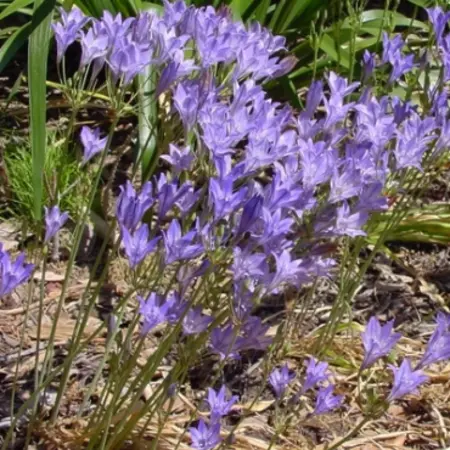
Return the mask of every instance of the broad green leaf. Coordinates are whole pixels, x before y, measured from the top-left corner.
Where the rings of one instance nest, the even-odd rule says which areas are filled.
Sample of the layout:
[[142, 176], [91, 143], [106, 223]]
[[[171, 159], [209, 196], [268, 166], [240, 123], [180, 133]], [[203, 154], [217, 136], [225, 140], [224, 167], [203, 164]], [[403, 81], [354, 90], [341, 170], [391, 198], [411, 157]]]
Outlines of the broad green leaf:
[[11, 3], [4, 9], [0, 12], [0, 20], [1, 20], [10, 15], [17, 12], [23, 8], [24, 8], [34, 2], [32, 1], [34, 0], [16, 0]]
[[39, 221], [41, 219], [43, 198], [43, 170], [45, 161], [46, 139], [46, 86], [48, 51], [51, 33], [51, 28], [52, 12], [56, 4], [56, 0], [36, 0], [34, 6], [34, 13], [32, 19], [32, 24], [38, 24], [32, 33], [29, 41], [28, 64], [28, 78], [30, 101], [30, 138], [32, 151], [33, 167], [33, 179], [34, 213], [35, 219]]
[[2, 72], [17, 52], [27, 40], [31, 32], [32, 28], [31, 23], [27, 23], [20, 28], [4, 42], [0, 49], [0, 73]]
[[324, 51], [330, 58], [334, 60], [347, 69], [351, 68], [350, 67], [350, 56], [347, 50], [343, 49], [342, 47], [338, 48], [338, 45], [334, 39], [328, 34], [324, 34], [321, 38], [319, 45], [320, 49]]

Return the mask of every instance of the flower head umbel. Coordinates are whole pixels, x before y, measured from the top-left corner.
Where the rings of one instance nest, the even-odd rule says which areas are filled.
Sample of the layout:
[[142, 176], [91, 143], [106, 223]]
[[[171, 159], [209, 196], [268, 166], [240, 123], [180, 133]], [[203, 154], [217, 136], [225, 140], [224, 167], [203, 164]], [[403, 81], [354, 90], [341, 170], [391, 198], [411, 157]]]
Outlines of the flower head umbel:
[[319, 383], [328, 380], [329, 376], [328, 369], [328, 363], [318, 361], [311, 357], [308, 363], [306, 370], [306, 376], [302, 388], [302, 392], [304, 393], [315, 386]]
[[132, 234], [124, 227], [122, 227], [122, 236], [124, 248], [131, 267], [133, 269], [141, 262], [143, 261], [145, 257], [156, 249], [160, 236], [149, 241], [149, 232], [147, 224], [143, 224]]
[[2, 244], [0, 244], [0, 298], [10, 293], [18, 286], [26, 281], [30, 276], [34, 268], [34, 265], [25, 263], [25, 254], [21, 253], [13, 264], [10, 254], [3, 250]]
[[439, 313], [436, 319], [437, 325], [435, 330], [430, 338], [423, 356], [416, 368], [423, 368], [433, 363], [445, 360], [450, 358], [450, 332], [449, 328], [450, 324], [450, 315], [444, 315], [443, 313]]
[[67, 220], [69, 216], [67, 212], [61, 213], [60, 208], [56, 205], [51, 208], [44, 207], [45, 211], [46, 233], [45, 232], [44, 242], [49, 242], [50, 239], [60, 230]]
[[137, 193], [130, 181], [127, 181], [125, 185], [120, 187], [121, 192], [118, 198], [116, 210], [118, 221], [121, 226], [126, 228], [130, 231], [135, 229], [147, 211], [152, 205], [154, 201], [152, 194], [152, 186], [150, 182], [146, 182], [142, 187], [141, 192]]
[[274, 369], [269, 376], [269, 382], [273, 389], [277, 397], [277, 398], [281, 398], [284, 394], [289, 384], [295, 377], [295, 373], [291, 373], [286, 363], [281, 369]]
[[189, 428], [191, 436], [192, 442], [192, 447], [196, 450], [211, 450], [215, 448], [221, 441], [220, 434], [220, 423], [217, 422], [210, 425], [211, 426], [206, 425], [204, 421], [201, 418], [196, 428], [192, 427]]
[[208, 393], [207, 402], [210, 409], [211, 419], [213, 423], [219, 421], [221, 417], [227, 415], [230, 411], [232, 407], [238, 400], [238, 396], [234, 395], [228, 400], [226, 398], [226, 389], [223, 385], [218, 392], [208, 387]]
[[100, 129], [98, 128], [92, 130], [88, 127], [84, 126], [81, 131], [80, 136], [81, 141], [83, 145], [83, 164], [87, 162], [94, 156], [98, 153], [102, 152], [105, 148], [107, 143], [107, 138], [100, 138]]
[[339, 408], [343, 402], [344, 396], [340, 395], [333, 395], [334, 388], [333, 384], [328, 386], [320, 389], [317, 395], [316, 403], [315, 408], [313, 414], [318, 415], [325, 414], [330, 412], [335, 409]]
[[365, 350], [365, 356], [360, 369], [365, 369], [372, 365], [375, 361], [389, 353], [400, 338], [401, 334], [392, 332], [394, 324], [394, 319], [383, 326], [382, 326], [375, 317], [371, 317], [364, 332], [361, 334], [364, 348]]
[[404, 359], [399, 368], [392, 365], [388, 365], [394, 374], [394, 381], [392, 389], [387, 399], [389, 402], [400, 398], [406, 395], [416, 393], [419, 386], [426, 382], [429, 378], [420, 370], [412, 370], [411, 363], [408, 359]]

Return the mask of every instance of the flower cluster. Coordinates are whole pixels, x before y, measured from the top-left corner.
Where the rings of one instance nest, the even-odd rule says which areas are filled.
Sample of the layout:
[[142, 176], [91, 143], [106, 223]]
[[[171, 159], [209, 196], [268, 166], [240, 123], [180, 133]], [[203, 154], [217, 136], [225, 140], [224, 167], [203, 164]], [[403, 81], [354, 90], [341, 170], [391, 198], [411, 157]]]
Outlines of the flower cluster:
[[9, 253], [3, 250], [2, 244], [0, 242], [0, 299], [9, 294], [18, 286], [26, 282], [29, 278], [35, 266], [32, 264], [25, 263], [25, 254], [21, 253], [14, 262], [13, 262]]
[[[334, 387], [329, 381], [330, 374], [328, 370], [328, 363], [318, 361], [311, 357], [307, 364], [305, 377], [302, 384], [302, 388], [293, 398], [295, 399], [313, 389], [317, 386], [320, 386], [317, 395], [316, 402], [313, 414], [318, 415], [329, 413], [335, 409], [340, 407], [344, 399], [343, 395], [334, 395]], [[295, 374], [290, 372], [286, 364], [280, 369], [273, 370], [269, 377], [269, 382], [279, 400], [283, 397], [289, 384], [295, 378]], [[322, 384], [326, 381], [326, 385]]]
[[210, 424], [209, 426], [201, 419], [196, 427], [191, 427], [190, 430], [192, 441], [192, 446], [197, 450], [211, 450], [219, 444], [221, 440], [220, 435], [220, 420], [230, 412], [233, 405], [237, 402], [238, 398], [237, 396], [231, 396], [231, 398], [227, 400], [226, 395], [226, 387], [223, 386], [217, 391], [208, 387], [207, 405], [208, 403], [210, 418]]
[[[445, 360], [450, 359], [450, 315], [440, 312], [436, 318], [437, 325], [435, 330], [430, 338], [423, 356], [414, 369], [409, 359], [404, 359], [399, 368], [389, 365], [394, 375], [394, 380], [391, 392], [387, 398], [388, 401], [392, 401], [410, 393], [414, 393], [419, 386], [427, 381], [428, 377], [420, 370], [434, 363]], [[364, 359], [361, 366], [361, 371], [374, 364], [379, 359], [389, 354], [401, 337], [400, 333], [393, 333], [393, 320], [382, 327], [375, 317], [372, 317], [362, 335], [363, 344], [365, 352]]]
[[[424, 157], [447, 148], [450, 141], [447, 93], [438, 85], [429, 93], [431, 108], [427, 113], [393, 95], [380, 96], [331, 72], [325, 82], [315, 81], [310, 85], [304, 110], [296, 113], [287, 105], [273, 101], [264, 90], [264, 82], [289, 72], [295, 61], [283, 55], [286, 41], [255, 24], [247, 27], [233, 20], [228, 9], [187, 7], [182, 0], [165, 3], [164, 14], [144, 13], [128, 20], [105, 12], [101, 20], [87, 18], [76, 8], [62, 14], [61, 22], [54, 25], [59, 62], [70, 44], [78, 40], [82, 50], [80, 70], [94, 78], [104, 69], [108, 85], [128, 89], [135, 78], [151, 66], [157, 76], [156, 99], [163, 93], [171, 125], [179, 131], [165, 148], [159, 148], [161, 163], [153, 177], [137, 190], [129, 180], [120, 189], [116, 209], [122, 244], [134, 280], [147, 271], [146, 258], [152, 253], [152, 267], [157, 267], [158, 277], [149, 294], [139, 296], [143, 337], [157, 326], [180, 324], [186, 340], [208, 331], [208, 349], [223, 362], [238, 358], [249, 350], [265, 351], [272, 342], [267, 324], [254, 314], [254, 306], [291, 287], [297, 289], [321, 276], [329, 276], [336, 262], [327, 250], [326, 241], [366, 236], [371, 216], [388, 208], [387, 193], [395, 194], [398, 179], [409, 170], [423, 170]], [[441, 314], [424, 356], [414, 369], [407, 358], [399, 368], [391, 366], [395, 378], [389, 401], [413, 391], [427, 379], [420, 369], [450, 356], [449, 319]], [[237, 398], [226, 400], [224, 386], [218, 392], [209, 390], [210, 422], [201, 421], [190, 431], [195, 449], [213, 449], [220, 441], [220, 418], [227, 414]], [[337, 408], [343, 400], [328, 382], [328, 364], [310, 359], [300, 395], [319, 385], [314, 414], [322, 414]], [[360, 370], [367, 369], [390, 352], [401, 336], [393, 331], [393, 322], [382, 326], [373, 317], [363, 335], [365, 356]], [[414, 54], [405, 54], [403, 38], [384, 36], [382, 62], [392, 67], [389, 83], [394, 83], [416, 66]], [[108, 144], [98, 131], [83, 127], [84, 164]], [[281, 400], [294, 377], [285, 366], [272, 372], [268, 381]], [[443, 53], [446, 49], [445, 24], [448, 17], [437, 8], [429, 12]], [[374, 54], [364, 53], [364, 80], [370, 79], [376, 66]], [[207, 301], [197, 287], [214, 278], [214, 301]], [[173, 281], [167, 286], [163, 283], [169, 273]]]

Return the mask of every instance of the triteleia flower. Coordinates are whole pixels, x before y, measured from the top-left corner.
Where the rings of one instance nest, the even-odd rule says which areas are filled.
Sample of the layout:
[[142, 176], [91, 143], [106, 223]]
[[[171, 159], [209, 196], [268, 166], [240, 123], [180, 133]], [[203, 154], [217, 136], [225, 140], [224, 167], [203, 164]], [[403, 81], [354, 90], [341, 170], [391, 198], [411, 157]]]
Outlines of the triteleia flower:
[[160, 296], [155, 293], [151, 293], [146, 299], [144, 299], [138, 295], [138, 299], [140, 303], [140, 307], [139, 312], [143, 317], [144, 320], [142, 329], [141, 331], [142, 335], [146, 335], [150, 331], [158, 325], [166, 321], [168, 313], [173, 304], [171, 301], [164, 302], [161, 296]]
[[302, 392], [305, 393], [319, 383], [325, 381], [329, 378], [328, 367], [328, 363], [318, 361], [311, 357], [308, 363], [306, 370], [306, 376], [302, 388]]
[[238, 235], [249, 231], [261, 215], [261, 211], [264, 199], [261, 195], [254, 195], [244, 205], [238, 228], [237, 233]]
[[449, 328], [450, 324], [450, 315], [445, 315], [441, 312], [436, 319], [437, 325], [435, 330], [430, 338], [425, 352], [420, 362], [416, 367], [416, 369], [423, 368], [433, 363], [445, 360], [450, 358], [450, 332]]
[[144, 260], [146, 256], [155, 250], [160, 237], [155, 238], [149, 241], [149, 230], [147, 224], [143, 224], [132, 234], [124, 227], [122, 227], [122, 235], [123, 243], [128, 260], [132, 269]]
[[239, 353], [238, 355], [240, 338], [237, 335], [232, 325], [230, 324], [225, 327], [221, 328], [218, 327], [213, 329], [210, 336], [210, 341], [212, 350], [219, 355], [221, 360], [228, 359], [239, 359]]
[[430, 379], [419, 370], [412, 370], [411, 363], [408, 359], [404, 359], [400, 367], [398, 368], [392, 365], [388, 365], [394, 374], [394, 381], [392, 389], [387, 399], [389, 401], [395, 400], [409, 394], [416, 393], [419, 386]]
[[239, 247], [234, 247], [233, 254], [234, 257], [232, 267], [234, 280], [239, 280], [247, 278], [261, 278], [265, 273], [267, 269], [265, 262], [266, 258], [266, 255], [262, 253], [252, 253], [247, 250], [243, 250]]
[[191, 166], [194, 159], [194, 156], [190, 147], [191, 146], [187, 146], [182, 149], [173, 144], [169, 144], [169, 155], [162, 155], [161, 158], [171, 164], [175, 172], [178, 173], [184, 170], [189, 170]]
[[3, 250], [2, 244], [0, 244], [0, 298], [10, 293], [18, 286], [28, 280], [34, 268], [34, 265], [25, 263], [25, 255], [23, 252], [19, 255], [14, 263], [12, 263], [10, 254]]
[[88, 65], [95, 60], [98, 59], [104, 64], [105, 58], [108, 51], [109, 38], [102, 28], [96, 27], [94, 26], [85, 33], [81, 33], [81, 40], [82, 54], [80, 62], [80, 69]]
[[274, 369], [269, 376], [269, 382], [273, 389], [277, 397], [277, 398], [281, 398], [284, 394], [287, 388], [290, 383], [295, 377], [295, 373], [291, 373], [286, 363], [281, 369]]
[[244, 202], [247, 194], [247, 188], [245, 187], [233, 192], [233, 183], [234, 181], [232, 176], [228, 176], [222, 179], [217, 179], [211, 178], [209, 185], [209, 201], [214, 210], [214, 217], [216, 221], [221, 219], [236, 211]]
[[158, 217], [160, 220], [163, 219], [172, 207], [183, 198], [186, 193], [192, 188], [192, 184], [189, 182], [184, 183], [180, 186], [178, 186], [178, 180], [173, 180], [169, 182], [164, 174], [161, 174], [157, 180], [158, 202]]
[[77, 39], [80, 31], [83, 27], [90, 19], [85, 16], [79, 8], [75, 6], [71, 10], [70, 12], [66, 12], [64, 8], [60, 8], [61, 18], [61, 22], [52, 25], [57, 45], [57, 61], [60, 63], [64, 54], [69, 46]]
[[152, 52], [151, 48], [144, 48], [129, 39], [129, 37], [123, 37], [123, 38], [116, 40], [113, 50], [107, 61], [115, 82], [121, 79], [125, 86], [131, 83], [135, 76], [143, 72], [146, 67], [151, 64]]
[[219, 421], [222, 417], [227, 415], [230, 411], [233, 405], [237, 402], [239, 397], [235, 395], [231, 396], [229, 400], [226, 399], [226, 389], [223, 385], [217, 393], [214, 389], [208, 388], [208, 393], [207, 402], [209, 406], [210, 410], [211, 420], [213, 423]]
[[394, 320], [392, 320], [383, 326], [381, 326], [379, 322], [375, 317], [371, 317], [366, 327], [365, 331], [361, 333], [365, 354], [361, 367], [361, 369], [365, 369], [372, 365], [375, 361], [389, 353], [401, 337], [401, 333], [393, 333]]
[[54, 206], [49, 209], [46, 207], [44, 207], [45, 211], [46, 233], [45, 232], [44, 242], [47, 242], [60, 230], [67, 220], [69, 216], [67, 212], [61, 213], [61, 212], [58, 206]]
[[134, 230], [142, 219], [144, 215], [154, 202], [152, 195], [152, 186], [150, 182], [144, 183], [139, 194], [136, 192], [130, 181], [127, 181], [125, 186], [120, 186], [121, 193], [119, 194], [116, 209], [116, 214], [120, 225], [126, 228], [130, 231]]
[[92, 130], [88, 127], [84, 126], [81, 131], [80, 136], [81, 141], [83, 145], [84, 150], [83, 157], [83, 164], [87, 162], [95, 155], [105, 149], [107, 142], [107, 138], [100, 138], [100, 129], [98, 128]]
[[364, 82], [367, 82], [372, 76], [375, 66], [375, 55], [370, 53], [368, 50], [365, 50], [363, 54], [363, 64], [364, 74], [363, 79], [364, 77]]
[[292, 260], [291, 253], [287, 250], [283, 250], [279, 255], [272, 253], [275, 260], [276, 268], [276, 272], [267, 276], [266, 288], [268, 293], [276, 291], [282, 284], [286, 283], [291, 284], [295, 282], [302, 271], [301, 266], [302, 260]]
[[441, 7], [436, 7], [432, 8], [427, 8], [426, 10], [428, 14], [429, 19], [433, 26], [436, 40], [440, 46], [442, 43], [442, 39], [446, 24], [447, 24], [450, 17], [450, 12], [445, 13]]
[[351, 213], [350, 207], [347, 202], [343, 202], [342, 206], [340, 206], [337, 210], [336, 226], [335, 227], [334, 232], [339, 235], [346, 235], [352, 237], [360, 236], [364, 236], [367, 234], [361, 229], [367, 221], [368, 217], [368, 213], [364, 210]]
[[192, 259], [198, 257], [203, 251], [203, 246], [200, 244], [192, 244], [197, 235], [195, 229], [182, 236], [181, 231], [181, 227], [178, 221], [175, 218], [170, 224], [167, 231], [163, 232], [165, 251], [165, 260], [166, 264], [170, 264], [176, 261], [186, 259]]
[[242, 332], [243, 336], [238, 340], [238, 346], [240, 351], [245, 350], [266, 350], [268, 346], [272, 343], [272, 337], [266, 335], [271, 325], [264, 325], [260, 318], [255, 316], [250, 316], [246, 318], [244, 325], [243, 323]]
[[325, 414], [331, 411], [340, 407], [343, 401], [344, 397], [343, 395], [333, 395], [334, 388], [333, 384], [326, 387], [322, 388], [318, 391], [315, 408], [313, 414], [318, 415]]
[[220, 434], [220, 427], [221, 427], [219, 422], [214, 423], [208, 426], [201, 418], [196, 429], [194, 426], [189, 428], [191, 436], [192, 442], [192, 447], [197, 450], [211, 450], [215, 448], [221, 441]]
[[187, 312], [182, 322], [182, 326], [184, 334], [188, 335], [201, 333], [205, 331], [209, 325], [214, 319], [210, 316], [202, 314], [202, 306], [197, 306]]

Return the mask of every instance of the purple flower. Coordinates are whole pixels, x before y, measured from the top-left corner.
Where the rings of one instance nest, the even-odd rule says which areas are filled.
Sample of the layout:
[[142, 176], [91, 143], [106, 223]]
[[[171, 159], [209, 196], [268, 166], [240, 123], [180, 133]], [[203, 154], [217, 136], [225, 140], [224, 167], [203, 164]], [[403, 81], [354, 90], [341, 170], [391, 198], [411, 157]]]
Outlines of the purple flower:
[[211, 420], [214, 423], [219, 421], [222, 417], [227, 415], [230, 411], [233, 405], [238, 401], [239, 397], [235, 395], [231, 396], [229, 400], [226, 399], [226, 389], [223, 385], [218, 392], [208, 387], [208, 393], [207, 402], [210, 408]]
[[343, 202], [342, 206], [337, 209], [337, 215], [336, 224], [334, 232], [339, 235], [346, 235], [351, 237], [360, 236], [364, 236], [367, 234], [361, 229], [367, 221], [368, 217], [368, 213], [365, 211], [358, 211], [351, 214], [350, 208], [347, 202]]
[[295, 373], [290, 373], [290, 372], [288, 367], [286, 363], [281, 369], [274, 369], [269, 376], [269, 382], [275, 393], [278, 398], [282, 398], [289, 384], [295, 377]]
[[306, 102], [306, 108], [302, 115], [305, 118], [311, 119], [314, 115], [318, 106], [319, 106], [322, 101], [323, 97], [323, 81], [313, 81], [309, 87]]
[[149, 241], [149, 230], [147, 224], [143, 224], [132, 234], [124, 227], [122, 227], [122, 236], [124, 248], [131, 267], [133, 269], [144, 260], [147, 255], [155, 251], [157, 244], [160, 239], [160, 236]]
[[134, 42], [131, 41], [129, 37], [123, 37], [123, 38], [116, 40], [112, 52], [107, 61], [112, 73], [114, 81], [121, 79], [125, 85], [129, 85], [136, 75], [143, 73], [144, 69], [151, 64], [152, 50], [148, 48], [143, 48]]
[[120, 13], [115, 16], [113, 16], [109, 11], [105, 10], [104, 11], [100, 22], [110, 39], [110, 43], [111, 47], [115, 46], [116, 41], [124, 37], [129, 31], [131, 26], [135, 20], [134, 18], [126, 18], [124, 21]]
[[161, 158], [170, 163], [173, 167], [176, 174], [184, 170], [189, 170], [191, 166], [194, 159], [194, 156], [189, 145], [181, 149], [173, 144], [169, 144], [169, 155], [162, 155]]
[[142, 297], [138, 296], [138, 299], [140, 303], [140, 307], [139, 312], [143, 317], [144, 320], [142, 329], [141, 331], [142, 335], [146, 335], [150, 331], [158, 325], [166, 321], [168, 313], [173, 304], [171, 301], [163, 302], [163, 298], [155, 293], [151, 293], [145, 300]]
[[230, 175], [222, 179], [217, 179], [211, 178], [209, 185], [209, 202], [214, 210], [214, 217], [216, 221], [226, 217], [237, 210], [243, 203], [247, 194], [247, 188], [245, 187], [240, 189], [236, 192], [233, 192], [233, 179]]
[[272, 337], [266, 335], [266, 334], [270, 327], [270, 325], [264, 325], [259, 317], [253, 316], [247, 317], [242, 329], [243, 335], [238, 342], [239, 350], [260, 350], [265, 351], [272, 342]]
[[392, 320], [383, 326], [381, 326], [378, 320], [373, 315], [369, 321], [364, 332], [361, 333], [365, 354], [364, 359], [361, 366], [361, 370], [368, 368], [370, 366], [380, 358], [390, 353], [392, 349], [401, 337], [401, 333], [393, 333], [394, 320]]
[[416, 393], [418, 387], [430, 379], [419, 370], [413, 371], [409, 359], [404, 359], [400, 367], [398, 368], [392, 365], [388, 365], [394, 374], [394, 381], [392, 389], [387, 399], [390, 402], [409, 394]]
[[312, 356], [308, 363], [306, 370], [306, 375], [305, 379], [303, 383], [302, 392], [305, 393], [319, 383], [327, 380], [329, 376], [328, 369], [328, 363], [324, 362], [316, 361]]
[[436, 328], [428, 342], [426, 350], [420, 362], [416, 367], [416, 369], [420, 369], [430, 365], [430, 364], [448, 359], [450, 359], [450, 315], [446, 315], [440, 312], [436, 318], [437, 324]]
[[238, 235], [242, 234], [249, 231], [253, 226], [261, 214], [262, 207], [264, 199], [261, 195], [254, 195], [244, 205], [237, 232]]
[[84, 126], [81, 131], [80, 136], [81, 141], [83, 145], [84, 150], [83, 157], [83, 165], [87, 162], [95, 155], [105, 149], [107, 142], [107, 138], [100, 138], [100, 129], [98, 128], [92, 130], [88, 127]]
[[414, 66], [414, 54], [403, 56], [402, 51], [405, 44], [400, 35], [397, 35], [390, 39], [387, 33], [383, 33], [383, 54], [382, 59], [384, 63], [389, 62], [393, 67], [393, 69], [389, 80], [391, 83], [399, 79], [404, 74], [410, 71]]
[[192, 442], [192, 447], [197, 450], [211, 450], [215, 448], [221, 441], [220, 434], [220, 423], [217, 422], [210, 425], [211, 426], [206, 425], [204, 421], [201, 418], [196, 429], [194, 426], [189, 428], [191, 436]]
[[81, 40], [82, 54], [80, 62], [80, 69], [88, 65], [95, 60], [100, 59], [103, 66], [108, 49], [109, 37], [100, 26], [95, 26], [86, 32], [81, 34]]
[[444, 31], [450, 17], [450, 12], [444, 13], [441, 7], [435, 7], [433, 8], [427, 8], [426, 10], [428, 14], [429, 19], [433, 26], [436, 40], [440, 46], [442, 43], [442, 39]]
[[318, 391], [315, 408], [313, 414], [318, 415], [325, 414], [331, 411], [340, 407], [343, 401], [344, 397], [343, 395], [333, 395], [334, 388], [333, 384], [323, 388]]
[[282, 284], [287, 283], [292, 284], [296, 281], [302, 270], [300, 266], [302, 260], [292, 260], [291, 253], [287, 250], [283, 250], [280, 256], [274, 253], [273, 256], [275, 260], [276, 267], [276, 271], [272, 274], [267, 277], [266, 289], [268, 293], [276, 291], [278, 287]]
[[183, 320], [182, 325], [183, 331], [185, 335], [198, 334], [204, 332], [207, 328], [209, 324], [213, 321], [213, 318], [207, 315], [202, 315], [202, 306], [198, 306], [188, 311]]
[[19, 285], [25, 282], [30, 276], [34, 268], [34, 265], [25, 263], [25, 256], [24, 252], [19, 255], [14, 263], [12, 263], [10, 254], [4, 250], [2, 245], [0, 242], [0, 298], [1, 298], [10, 293]]
[[342, 201], [358, 195], [361, 192], [362, 184], [359, 172], [353, 168], [350, 162], [344, 169], [340, 171], [336, 168], [330, 183], [330, 191], [329, 202], [334, 203]]
[[121, 193], [119, 195], [116, 208], [116, 214], [120, 225], [130, 231], [134, 230], [142, 219], [147, 210], [151, 207], [154, 201], [152, 197], [152, 186], [150, 182], [144, 183], [139, 194], [136, 192], [130, 181], [127, 181], [125, 186], [120, 186]]
[[60, 230], [67, 220], [69, 216], [67, 212], [61, 213], [61, 212], [58, 206], [54, 206], [49, 209], [46, 207], [44, 207], [45, 211], [46, 233], [45, 232], [44, 242], [49, 242], [50, 239]]
[[200, 87], [198, 83], [194, 82], [180, 82], [177, 86], [174, 93], [173, 98], [174, 105], [178, 111], [185, 127], [189, 132], [196, 122], [199, 105]]
[[79, 8], [75, 6], [71, 10], [70, 12], [66, 12], [64, 8], [60, 8], [61, 18], [61, 23], [57, 23], [52, 25], [57, 45], [57, 61], [60, 63], [64, 54], [69, 46], [76, 40], [80, 31], [83, 27], [90, 19], [86, 17]]
[[168, 296], [166, 301], [170, 303], [170, 307], [167, 313], [167, 320], [169, 324], [173, 325], [177, 324], [180, 319], [183, 315], [187, 309], [189, 305], [186, 301], [182, 300], [179, 294], [174, 292]]
[[159, 178], [157, 182], [158, 198], [158, 217], [161, 221], [173, 206], [178, 202], [182, 200], [184, 196], [191, 188], [192, 191], [192, 186], [190, 182], [186, 182], [178, 187], [178, 182], [176, 179], [170, 182], [167, 180], [166, 176], [162, 173]]
[[234, 257], [232, 267], [234, 279], [239, 280], [247, 278], [260, 278], [266, 273], [266, 264], [265, 266], [266, 255], [262, 253], [251, 253], [236, 246], [233, 251]]
[[212, 350], [219, 355], [221, 360], [224, 360], [228, 358], [233, 359], [239, 359], [238, 351], [240, 350], [239, 345], [240, 340], [231, 324], [230, 324], [223, 328], [218, 327], [213, 329], [210, 336], [210, 342]]
[[363, 63], [364, 77], [363, 75], [364, 82], [367, 82], [372, 76], [375, 66], [375, 55], [370, 53], [368, 50], [365, 50], [363, 56]]
[[166, 264], [170, 264], [176, 261], [186, 259], [192, 259], [198, 257], [203, 251], [203, 246], [199, 244], [192, 244], [192, 242], [195, 238], [197, 234], [195, 230], [189, 232], [182, 236], [181, 231], [181, 227], [178, 221], [175, 218], [170, 224], [167, 231], [163, 232], [165, 251], [165, 260]]

